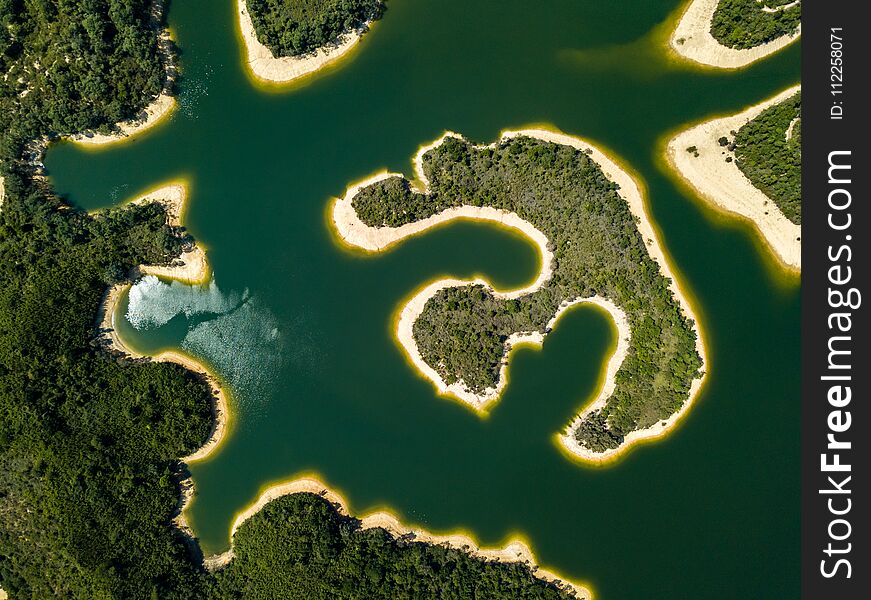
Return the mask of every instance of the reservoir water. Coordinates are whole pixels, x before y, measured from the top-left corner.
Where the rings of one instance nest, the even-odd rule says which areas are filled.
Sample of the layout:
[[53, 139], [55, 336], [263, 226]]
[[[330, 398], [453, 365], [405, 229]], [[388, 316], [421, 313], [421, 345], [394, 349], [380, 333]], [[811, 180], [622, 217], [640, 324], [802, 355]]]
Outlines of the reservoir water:
[[[703, 69], [671, 58], [664, 47], [668, 29], [680, 9], [679, 1], [511, 0], [389, 0], [388, 10], [347, 61], [301, 84], [277, 89], [254, 84], [245, 73], [235, 24], [235, 0], [172, 2], [168, 20], [180, 50], [180, 106], [168, 123], [130, 142], [94, 152], [63, 142], [49, 149], [45, 163], [58, 192], [86, 210], [109, 206], [165, 181], [184, 177], [192, 194], [185, 224], [206, 248], [216, 281], [200, 290], [150, 279], [119, 307], [118, 325], [129, 346], [148, 353], [180, 347], [210, 363], [231, 389], [234, 419], [231, 435], [212, 459], [190, 466], [198, 493], [188, 514], [206, 554], [226, 550], [232, 519], [269, 484], [313, 472], [344, 494], [358, 515], [386, 506], [405, 521], [439, 532], [464, 530], [487, 546], [517, 534], [527, 540], [540, 563], [572, 579], [589, 582], [601, 599], [696, 598], [785, 598], [798, 596], [799, 505], [799, 463], [799, 279], [780, 270], [749, 225], [712, 213], [670, 175], [662, 158], [667, 135], [688, 122], [741, 110], [797, 82], [799, 75], [799, 44], [741, 71]], [[531, 242], [496, 226], [464, 222], [443, 227], [376, 256], [354, 253], [336, 245], [325, 214], [329, 204], [348, 184], [381, 169], [410, 173], [415, 150], [448, 129], [489, 144], [504, 129], [541, 123], [595, 141], [624, 161], [646, 185], [650, 214], [700, 315], [709, 353], [709, 377], [693, 410], [668, 439], [638, 447], [616, 464], [594, 468], [573, 463], [560, 453], [552, 438], [595, 393], [615, 336], [607, 316], [591, 307], [578, 308], [562, 319], [541, 350], [522, 348], [511, 355], [507, 392], [486, 418], [442, 397], [412, 369], [392, 336], [394, 312], [412, 292], [437, 276], [482, 276], [502, 288], [522, 285], [535, 277], [539, 258]]]

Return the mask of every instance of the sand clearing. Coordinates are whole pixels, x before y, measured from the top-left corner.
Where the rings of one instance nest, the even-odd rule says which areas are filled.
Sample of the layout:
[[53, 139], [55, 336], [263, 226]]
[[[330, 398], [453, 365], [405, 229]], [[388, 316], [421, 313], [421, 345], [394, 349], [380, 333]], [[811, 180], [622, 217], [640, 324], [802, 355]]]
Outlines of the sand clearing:
[[287, 83], [310, 74], [338, 60], [345, 55], [359, 42], [362, 35], [361, 31], [349, 32], [342, 37], [338, 45], [326, 48], [320, 48], [313, 53], [298, 57], [275, 57], [269, 48], [262, 44], [257, 38], [253, 23], [247, 9], [245, 0], [237, 0], [239, 26], [246, 52], [246, 64], [253, 75], [260, 80], [272, 83]]
[[[767, 108], [787, 99], [800, 90], [800, 86], [794, 86], [772, 97], [737, 114], [700, 123], [680, 133], [670, 140], [667, 147], [667, 159], [677, 173], [703, 198], [721, 210], [739, 215], [751, 221], [782, 263], [793, 269], [801, 270], [801, 227], [788, 220], [773, 201], [755, 187], [734, 162], [725, 162], [724, 149], [717, 143], [720, 137], [733, 138], [731, 131], [736, 131]], [[685, 150], [693, 146], [697, 147], [698, 157]]]
[[[343, 198], [335, 200], [332, 211], [333, 221], [340, 238], [349, 245], [369, 251], [380, 251], [408, 237], [419, 234], [431, 228], [456, 219], [475, 219], [498, 222], [521, 231], [537, 245], [542, 257], [542, 268], [535, 281], [524, 288], [503, 292], [494, 290], [488, 282], [480, 280], [443, 279], [430, 284], [417, 293], [400, 310], [395, 333], [401, 347], [418, 371], [434, 384], [439, 393], [455, 397], [477, 411], [483, 411], [499, 397], [507, 380], [506, 371], [511, 349], [522, 343], [542, 345], [545, 335], [539, 332], [524, 332], [512, 335], [507, 341], [497, 386], [477, 395], [461, 383], [447, 384], [436, 371], [423, 360], [413, 336], [413, 325], [429, 298], [443, 288], [477, 283], [488, 287], [496, 297], [513, 298], [536, 291], [550, 278], [552, 257], [546, 237], [532, 225], [514, 213], [492, 209], [466, 206], [448, 209], [426, 219], [399, 227], [370, 227], [359, 220], [351, 202], [361, 188], [392, 175], [382, 173], [348, 188]], [[582, 139], [551, 131], [536, 129], [502, 132], [500, 139], [523, 135], [572, 147], [587, 152], [609, 178], [620, 186], [620, 194], [626, 201], [632, 213], [639, 218], [639, 231], [647, 242], [648, 252], [671, 281], [671, 289], [687, 316], [695, 322], [698, 351], [705, 365], [707, 361], [697, 319], [670, 268], [655, 231], [647, 216], [640, 188], [632, 177], [599, 149]], [[560, 438], [562, 445], [578, 458], [596, 462], [607, 460], [641, 440], [662, 436], [689, 408], [701, 388], [702, 377], [693, 382], [689, 397], [679, 412], [669, 420], [648, 429], [635, 431], [616, 449], [602, 453], [594, 453], [575, 442], [573, 433], [584, 416], [602, 406], [614, 389], [614, 376], [625, 358], [630, 333], [626, 316], [620, 308], [604, 298], [576, 298], [562, 305], [546, 328], [549, 332], [559, 317], [571, 306], [585, 301], [596, 304], [610, 313], [620, 334], [617, 349], [609, 362], [605, 384], [599, 396], [574, 419]], [[423, 171], [422, 156], [442, 143], [446, 137], [459, 135], [448, 132], [432, 143], [421, 147], [414, 160], [416, 180], [411, 184], [417, 192], [428, 193], [429, 183]]]
[[801, 27], [792, 35], [786, 35], [771, 41], [749, 49], [734, 49], [723, 45], [710, 34], [711, 22], [719, 0], [691, 0], [670, 38], [669, 45], [677, 54], [686, 59], [709, 66], [734, 69], [746, 66], [783, 48], [798, 39], [801, 34]]
[[[395, 537], [410, 536], [414, 541], [447, 546], [467, 552], [479, 558], [507, 563], [519, 562], [528, 564], [533, 570], [536, 577], [549, 582], [560, 582], [574, 591], [580, 599], [592, 599], [592, 593], [587, 587], [564, 579], [551, 572], [537, 567], [535, 558], [527, 545], [519, 540], [512, 540], [502, 548], [480, 548], [472, 538], [464, 534], [436, 535], [419, 528], [404, 525], [394, 514], [380, 511], [361, 517], [361, 525], [363, 529], [382, 528]], [[256, 502], [237, 515], [231, 527], [231, 539], [242, 524], [257, 513], [270, 502], [284, 495], [306, 492], [320, 495], [338, 507], [339, 512], [345, 515], [352, 514], [345, 499], [319, 480], [312, 477], [302, 477], [289, 482], [271, 486], [260, 495]], [[213, 570], [226, 566], [234, 557], [232, 546], [228, 551], [205, 559], [206, 568]]]

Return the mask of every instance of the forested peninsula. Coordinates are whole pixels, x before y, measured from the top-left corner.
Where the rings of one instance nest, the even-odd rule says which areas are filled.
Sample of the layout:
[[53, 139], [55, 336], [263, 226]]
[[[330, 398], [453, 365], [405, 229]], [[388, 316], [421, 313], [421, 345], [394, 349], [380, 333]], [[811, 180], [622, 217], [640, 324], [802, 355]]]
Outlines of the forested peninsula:
[[236, 0], [240, 29], [250, 71], [258, 80], [274, 84], [288, 83], [318, 71], [347, 55], [356, 45], [371, 23], [381, 18], [385, 10], [385, 2], [381, 0]]
[[670, 48], [679, 56], [701, 64], [721, 68], [741, 68], [763, 58], [797, 40], [801, 31], [801, 0], [690, 0], [679, 19], [669, 41]]
[[422, 591], [438, 589], [444, 598], [465, 598], [472, 589], [481, 598], [569, 598], [572, 592], [535, 578], [529, 565], [496, 563], [471, 557], [462, 552], [397, 539], [377, 530], [357, 531], [351, 518], [340, 518], [329, 504], [313, 496], [287, 496], [253, 517], [237, 538], [236, 561], [216, 575], [205, 570], [196, 544], [172, 523], [181, 508], [182, 456], [190, 455], [208, 439], [212, 424], [209, 382], [179, 365], [131, 359], [108, 352], [94, 321], [106, 288], [125, 281], [138, 264], [171, 264], [193, 242], [182, 228], [169, 222], [164, 205], [152, 201], [89, 214], [67, 204], [41, 176], [41, 157], [47, 142], [84, 131], [112, 134], [116, 123], [134, 119], [167, 88], [167, 71], [159, 44], [164, 28], [160, 6], [147, 0], [51, 0], [24, 2], [0, 1], [0, 65], [6, 75], [0, 82], [0, 171], [4, 188], [0, 210], [0, 586], [13, 598], [251, 598], [284, 597], [413, 598]]
[[326, 46], [337, 44], [342, 36], [364, 27], [366, 23], [379, 19], [386, 8], [382, 0], [245, 0], [259, 41], [269, 48], [275, 56], [300, 56]]
[[[672, 418], [687, 406], [701, 379], [702, 349], [688, 308], [664, 273], [668, 268], [644, 213], [640, 192], [628, 175], [620, 175], [634, 201], [631, 209], [620, 188], [599, 166], [607, 160], [575, 138], [540, 132], [516, 132], [489, 146], [477, 146], [452, 133], [418, 153], [418, 176], [425, 186], [417, 189], [403, 176], [387, 175], [354, 187], [334, 209], [334, 219], [343, 238], [353, 245], [383, 247], [384, 239], [398, 240], [439, 221], [463, 216], [523, 221], [531, 231], [521, 228], [535, 240], [539, 231], [544, 236], [546, 269], [533, 286], [517, 293], [498, 293], [484, 282], [439, 281], [422, 293], [407, 352], [417, 356], [444, 384], [460, 386], [458, 397], [489, 397], [501, 387], [507, 353], [515, 342], [531, 339], [541, 340], [561, 312], [578, 301], [596, 301], [610, 311], [618, 323], [626, 320], [629, 340], [613, 376], [613, 391], [585, 411], [569, 430], [576, 453], [591, 459], [613, 455], [630, 437]], [[609, 161], [612, 176], [620, 169]], [[661, 265], [651, 255], [658, 253]]]

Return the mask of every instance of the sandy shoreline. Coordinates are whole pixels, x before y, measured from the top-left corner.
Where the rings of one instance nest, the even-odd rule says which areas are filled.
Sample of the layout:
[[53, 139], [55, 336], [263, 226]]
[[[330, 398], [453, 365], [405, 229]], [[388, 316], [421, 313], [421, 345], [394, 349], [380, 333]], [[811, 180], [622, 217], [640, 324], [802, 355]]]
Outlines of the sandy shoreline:
[[[795, 34], [783, 36], [774, 40], [749, 49], [734, 49], [723, 45], [712, 36], [710, 31], [712, 19], [718, 4], [719, 0], [691, 0], [669, 39], [670, 48], [681, 57], [697, 63], [714, 67], [732, 69], [744, 67], [769, 55], [787, 46], [799, 38], [801, 34], [801, 25]], [[677, 40], [684, 40], [680, 44]]]
[[169, 117], [177, 106], [176, 98], [163, 92], [144, 109], [139, 117], [116, 125], [118, 131], [108, 134], [93, 132], [80, 133], [67, 138], [76, 143], [87, 146], [102, 146], [122, 141], [134, 135], [139, 134], [156, 126]]
[[[67, 137], [72, 141], [85, 146], [98, 147], [122, 141], [132, 136], [153, 128], [169, 117], [177, 106], [176, 98], [169, 93], [177, 74], [177, 69], [173, 61], [173, 54], [171, 50], [171, 35], [169, 30], [165, 28], [160, 34], [158, 44], [158, 51], [166, 73], [166, 81], [162, 93], [145, 107], [137, 117], [126, 121], [120, 122], [115, 125], [116, 131], [109, 134], [103, 134], [95, 132], [84, 132]], [[154, 4], [155, 18], [161, 19], [165, 8], [165, 2], [161, 0], [155, 0]]]
[[[540, 231], [514, 213], [473, 207], [452, 208], [418, 222], [395, 228], [366, 226], [357, 216], [351, 204], [354, 196], [363, 187], [391, 175], [382, 173], [349, 187], [343, 198], [334, 202], [332, 212], [333, 222], [340, 238], [347, 244], [368, 251], [379, 251], [407, 238], [444, 223], [461, 218], [469, 218], [503, 223], [521, 231], [537, 245], [542, 256], [542, 268], [535, 281], [529, 286], [506, 292], [495, 291], [487, 281], [444, 279], [429, 284], [419, 291], [400, 309], [395, 332], [401, 347], [415, 368], [435, 386], [439, 393], [457, 398], [476, 411], [483, 411], [498, 398], [507, 380], [506, 371], [511, 349], [522, 343], [541, 345], [545, 336], [539, 332], [526, 332], [513, 335], [507, 340], [497, 387], [488, 389], [482, 394], [475, 394], [459, 383], [449, 385], [422, 358], [413, 336], [413, 325], [429, 298], [442, 288], [477, 283], [487, 286], [497, 297], [512, 298], [536, 291], [550, 278], [552, 258], [546, 238]], [[524, 135], [590, 152], [590, 156], [610, 179], [620, 185], [620, 194], [626, 201], [632, 213], [639, 218], [638, 228], [647, 245], [650, 256], [659, 264], [664, 276], [671, 280], [671, 288], [685, 314], [696, 323], [697, 349], [705, 367], [707, 359], [698, 321], [687, 298], [681, 290], [658, 241], [658, 237], [647, 216], [641, 190], [632, 177], [599, 149], [582, 139], [546, 130], [503, 131], [499, 140]], [[606, 299], [594, 297], [577, 299], [562, 305], [547, 327], [547, 332], [566, 309], [577, 303], [591, 302], [608, 311], [617, 326], [619, 334], [617, 349], [609, 361], [605, 384], [601, 393], [576, 416], [559, 438], [564, 448], [577, 458], [593, 462], [608, 460], [642, 440], [662, 436], [686, 413], [699, 391], [703, 376], [693, 382], [690, 394], [682, 409], [663, 426], [633, 432], [619, 448], [603, 453], [594, 453], [578, 445], [572, 435], [583, 417], [602, 406], [614, 389], [614, 376], [624, 360], [628, 345], [629, 329], [624, 312]], [[455, 133], [447, 132], [433, 143], [420, 147], [414, 160], [415, 178], [412, 184], [416, 191], [426, 193], [430, 187], [422, 167], [422, 156]]]
[[[395, 537], [412, 536], [414, 541], [446, 546], [465, 551], [479, 558], [507, 563], [520, 562], [529, 564], [537, 578], [550, 582], [561, 582], [576, 592], [579, 598], [592, 599], [592, 593], [589, 588], [556, 575], [550, 571], [537, 567], [535, 558], [528, 546], [521, 540], [513, 539], [502, 548], [480, 548], [475, 540], [464, 534], [437, 535], [418, 528], [405, 525], [393, 514], [383, 511], [379, 511], [360, 517], [362, 529], [382, 528]], [[231, 528], [231, 540], [240, 526], [273, 500], [285, 495], [307, 492], [319, 495], [337, 506], [340, 513], [347, 516], [352, 514], [345, 499], [321, 481], [313, 477], [302, 477], [288, 482], [271, 486], [264, 491], [255, 502], [236, 516]], [[205, 562], [208, 569], [213, 570], [222, 568], [230, 562], [234, 556], [232, 547], [224, 553], [206, 558]]]
[[[722, 136], [732, 139], [731, 131], [736, 131], [767, 108], [788, 98], [801, 90], [800, 86], [794, 86], [737, 114], [705, 121], [679, 133], [668, 142], [665, 155], [673, 170], [700, 196], [719, 210], [738, 215], [752, 222], [767, 244], [782, 263], [792, 269], [801, 271], [801, 227], [788, 220], [773, 201], [751, 183], [734, 161], [727, 163], [717, 140]], [[686, 151], [687, 147], [697, 147], [698, 157]]]
[[[106, 341], [107, 348], [133, 358], [148, 358], [157, 362], [173, 362], [203, 376], [207, 381], [212, 392], [211, 408], [213, 417], [211, 430], [207, 441], [191, 454], [179, 460], [186, 463], [204, 460], [216, 450], [224, 438], [229, 428], [230, 417], [228, 392], [221, 386], [218, 378], [203, 364], [189, 355], [176, 351], [165, 351], [150, 357], [146, 357], [134, 351], [125, 345], [118, 334], [115, 323], [118, 302], [131, 287], [130, 283], [116, 284], [109, 288], [99, 308], [96, 321], [101, 338]], [[177, 280], [193, 285], [208, 283], [211, 276], [205, 254], [198, 245], [184, 254], [178, 259], [184, 262], [175, 266], [156, 266], [142, 265], [135, 269], [133, 275], [150, 274]], [[136, 203], [155, 201], [163, 203], [167, 210], [167, 223], [174, 226], [181, 226], [187, 193], [184, 183], [174, 182], [161, 186], [143, 194], [129, 202]], [[181, 482], [182, 496], [181, 509], [173, 522], [193, 539], [193, 534], [185, 519], [185, 511], [193, 498], [194, 488], [192, 480], [188, 479]]]
[[325, 48], [320, 48], [314, 53], [299, 57], [275, 57], [270, 50], [258, 40], [245, 0], [237, 0], [237, 10], [239, 27], [245, 50], [245, 62], [252, 75], [262, 81], [280, 84], [290, 82], [315, 72], [326, 66], [336, 62], [356, 46], [362, 36], [361, 30], [345, 34], [337, 46]]

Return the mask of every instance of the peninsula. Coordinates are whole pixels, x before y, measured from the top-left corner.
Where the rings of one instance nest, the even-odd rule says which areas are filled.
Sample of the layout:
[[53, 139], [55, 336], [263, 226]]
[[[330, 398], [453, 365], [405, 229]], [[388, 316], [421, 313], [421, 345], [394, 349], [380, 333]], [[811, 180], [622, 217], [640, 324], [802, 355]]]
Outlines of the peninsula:
[[741, 216], [752, 223], [783, 265], [791, 269], [801, 270], [801, 203], [800, 86], [794, 86], [737, 114], [705, 121], [678, 133], [667, 143], [666, 157], [674, 172], [701, 197], [719, 210]]
[[337, 62], [356, 46], [372, 21], [379, 19], [385, 10], [383, 0], [330, 0], [323, 2], [312, 0], [300, 0], [292, 3], [275, 0], [237, 0], [238, 21], [246, 57], [245, 62], [252, 75], [259, 80], [270, 83], [289, 83]]
[[670, 48], [680, 56], [691, 61], [712, 67], [733, 69], [747, 66], [785, 47], [799, 38], [801, 31], [801, 0], [690, 0], [669, 39]]
[[641, 191], [631, 176], [600, 150], [580, 139], [544, 130], [505, 131], [498, 143], [478, 147], [452, 132], [421, 148], [414, 161], [417, 181], [413, 184], [400, 175], [383, 173], [351, 187], [333, 206], [333, 221], [340, 237], [349, 245], [375, 252], [438, 224], [460, 218], [496, 221], [522, 231], [539, 246], [543, 266], [534, 283], [522, 289], [500, 293], [484, 281], [440, 280], [422, 289], [400, 311], [396, 336], [412, 363], [443, 393], [457, 398], [481, 412], [499, 396], [505, 384], [505, 370], [510, 349], [520, 343], [541, 343], [562, 313], [573, 305], [591, 301], [610, 313], [618, 329], [618, 343], [602, 393], [573, 420], [560, 440], [575, 456], [588, 461], [608, 460], [641, 439], [662, 435], [688, 408], [701, 385], [704, 350], [689, 303], [678, 286], [646, 214]]
[[[315, 545], [330, 543], [342, 555], [364, 557], [372, 550], [374, 540], [390, 556], [387, 560], [369, 555], [367, 562], [381, 570], [386, 569], [375, 582], [363, 577], [358, 583], [371, 588], [357, 591], [361, 598], [387, 598], [413, 590], [414, 597], [476, 597], [494, 592], [485, 580], [485, 573], [492, 572], [502, 580], [499, 590], [502, 597], [521, 598], [571, 598], [591, 600], [594, 594], [583, 584], [568, 581], [547, 570], [539, 568], [528, 546], [520, 540], [511, 540], [502, 548], [480, 548], [474, 540], [465, 534], [436, 535], [419, 528], [409, 528], [388, 512], [375, 512], [358, 519], [351, 516], [346, 500], [315, 477], [305, 476], [266, 489], [253, 504], [237, 515], [231, 528], [232, 548], [222, 554], [206, 559], [206, 566], [217, 573], [218, 582], [223, 582], [238, 577], [251, 561], [262, 558], [262, 538], [285, 548], [296, 548], [293, 538], [308, 530], [305, 513], [317, 515], [325, 521], [326, 529], [315, 536]], [[431, 578], [414, 577], [411, 589], [401, 582], [407, 577], [403, 564], [413, 557], [430, 564], [440, 564]], [[467, 585], [472, 585], [475, 592], [463, 591], [455, 587], [457, 583], [444, 575], [460, 568], [478, 573], [480, 577], [469, 577]], [[271, 522], [284, 522], [287, 517], [295, 522], [295, 527], [277, 531]], [[256, 588], [271, 589], [271, 582], [262, 578], [254, 584]], [[351, 535], [339, 536], [338, 528], [350, 529]], [[313, 548], [302, 552], [313, 553]], [[269, 536], [263, 530], [272, 530]]]

